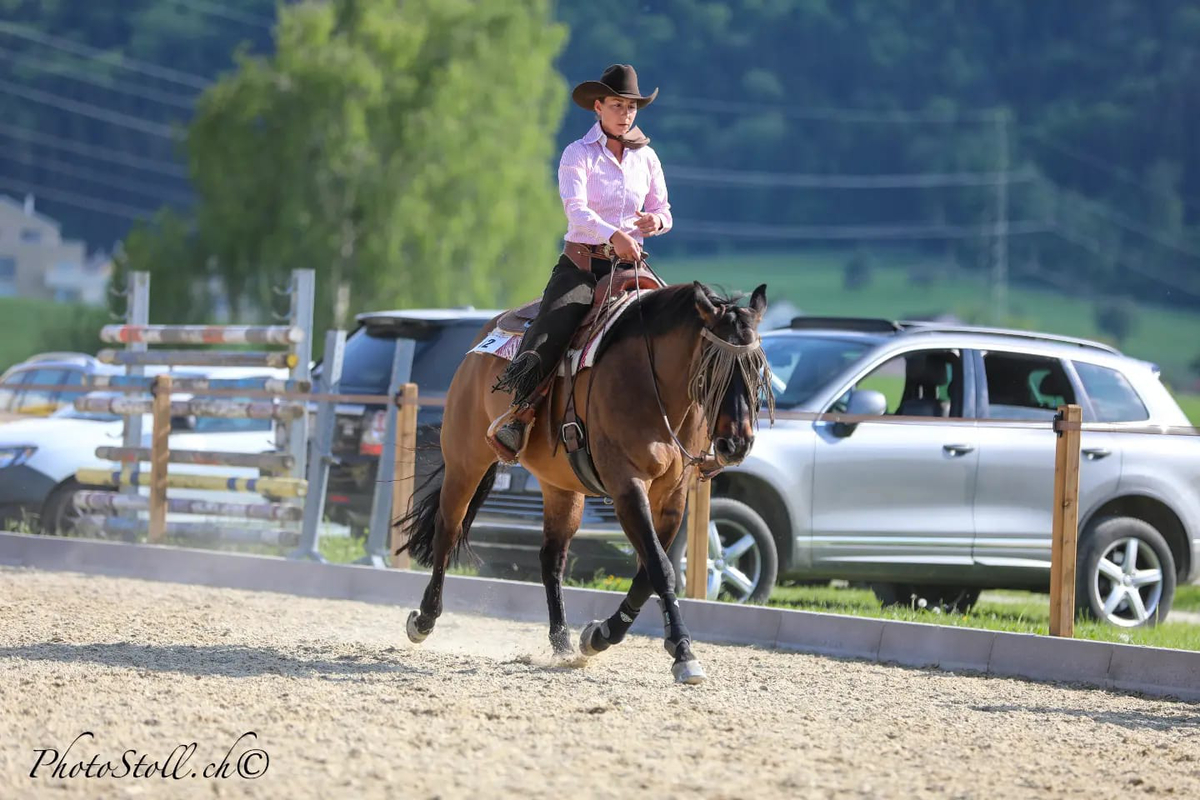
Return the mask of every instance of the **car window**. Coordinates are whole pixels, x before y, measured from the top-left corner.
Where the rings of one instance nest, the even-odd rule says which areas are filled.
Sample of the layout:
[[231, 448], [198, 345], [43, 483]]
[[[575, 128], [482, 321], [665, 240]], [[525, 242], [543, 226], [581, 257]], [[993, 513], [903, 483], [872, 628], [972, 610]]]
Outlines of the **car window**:
[[16, 387], [21, 383], [26, 382], [32, 371], [25, 370], [16, 372], [7, 376], [0, 388], [0, 411], [11, 411], [15, 404], [15, 400], [19, 390]]
[[987, 417], [995, 419], [1027, 419], [1052, 420], [1059, 406], [1076, 402], [1075, 391], [1060, 360], [1048, 357], [1000, 352], [987, 352], [983, 354], [987, 401]]
[[1083, 362], [1073, 362], [1094, 413], [1094, 421], [1103, 422], [1141, 421], [1149, 419], [1148, 411], [1132, 386], [1122, 373], [1116, 370]]
[[793, 407], [808, 400], [815, 394], [826, 387], [830, 380], [862, 356], [872, 344], [868, 342], [809, 336], [786, 335], [763, 337], [763, 349], [776, 382], [776, 404], [782, 408]]
[[887, 414], [902, 416], [918, 416], [958, 418], [963, 415], [963, 370], [961, 354], [953, 350], [924, 350], [907, 353], [890, 359], [864, 376], [831, 407], [830, 411], [845, 412], [852, 391], [868, 390], [881, 392], [887, 401]]
[[63, 374], [60, 383], [69, 386], [79, 386], [80, 390], [64, 390], [60, 392], [57, 399], [57, 403], [59, 407], [72, 404], [76, 397], [86, 394], [86, 389], [83, 388], [84, 382], [84, 375], [82, 371], [76, 370], [69, 370]]
[[[34, 415], [48, 415], [57, 410], [57, 390], [30, 388], [20, 392], [16, 401], [15, 409], [18, 413]], [[41, 385], [58, 385], [66, 378], [66, 370], [57, 369], [39, 369], [31, 370], [23, 383]]]
[[473, 320], [467, 323], [448, 325], [439, 335], [428, 340], [416, 342], [412, 378], [423, 395], [444, 394], [448, 389], [455, 372], [465, 357], [481, 327], [479, 322]]
[[[422, 394], [442, 394], [447, 391], [454, 373], [469, 349], [480, 327], [477, 321], [450, 324], [437, 328], [433, 335], [426, 339], [416, 341], [412, 377]], [[363, 393], [386, 394], [390, 381], [392, 364], [396, 339], [386, 332], [364, 327], [355, 332], [346, 342], [343, 357], [342, 387]]]

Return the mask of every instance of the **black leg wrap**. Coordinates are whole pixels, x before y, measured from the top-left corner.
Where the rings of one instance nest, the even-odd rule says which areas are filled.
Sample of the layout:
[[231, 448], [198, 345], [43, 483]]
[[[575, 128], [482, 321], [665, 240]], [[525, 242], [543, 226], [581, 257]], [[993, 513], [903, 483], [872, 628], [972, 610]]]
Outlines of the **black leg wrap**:
[[626, 598], [620, 605], [616, 613], [606, 620], [602, 628], [605, 632], [605, 637], [608, 644], [616, 644], [622, 641], [636, 618], [640, 610], [632, 607]]

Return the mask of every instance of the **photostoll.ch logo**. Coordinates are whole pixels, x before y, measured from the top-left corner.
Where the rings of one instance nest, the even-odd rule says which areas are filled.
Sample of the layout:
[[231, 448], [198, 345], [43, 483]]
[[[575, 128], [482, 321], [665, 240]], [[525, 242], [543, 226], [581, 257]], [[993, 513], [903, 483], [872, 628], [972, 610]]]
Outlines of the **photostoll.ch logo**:
[[[257, 779], [267, 772], [270, 760], [265, 750], [249, 746], [259, 738], [254, 731], [245, 732], [234, 741], [220, 760], [202, 765], [191, 761], [198, 748], [198, 742], [177, 745], [161, 761], [146, 753], [129, 748], [113, 760], [91, 751], [96, 738], [92, 731], [84, 731], [77, 736], [63, 752], [53, 747], [35, 748], [36, 760], [29, 774], [29, 778], [116, 778], [153, 778], [179, 780], [193, 778], [226, 779], [230, 778]], [[244, 746], [239, 755], [234, 753]]]

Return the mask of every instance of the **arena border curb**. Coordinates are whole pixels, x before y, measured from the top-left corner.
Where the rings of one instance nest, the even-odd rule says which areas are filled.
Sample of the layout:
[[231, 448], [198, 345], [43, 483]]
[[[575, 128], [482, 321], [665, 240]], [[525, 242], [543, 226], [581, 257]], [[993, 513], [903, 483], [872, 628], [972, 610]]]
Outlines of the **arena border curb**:
[[[1012, 633], [682, 599], [687, 624], [698, 641], [766, 647], [905, 666], [1065, 683], [1200, 702], [1200, 652]], [[287, 560], [282, 558], [181, 548], [0, 532], [0, 565], [278, 593], [414, 607], [428, 578], [421, 572]], [[545, 594], [540, 584], [448, 575], [444, 610], [533, 622], [545, 622]], [[567, 587], [564, 592], [569, 622], [576, 632], [586, 622], [607, 617], [617, 608], [617, 593]], [[660, 615], [652, 602], [632, 627], [635, 633], [661, 635]]]

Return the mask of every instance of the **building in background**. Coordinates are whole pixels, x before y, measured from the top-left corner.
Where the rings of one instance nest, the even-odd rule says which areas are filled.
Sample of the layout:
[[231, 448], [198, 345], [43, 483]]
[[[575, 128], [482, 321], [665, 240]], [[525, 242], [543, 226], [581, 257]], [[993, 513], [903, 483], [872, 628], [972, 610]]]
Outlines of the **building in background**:
[[62, 239], [60, 222], [36, 211], [33, 196], [29, 194], [21, 201], [0, 193], [0, 296], [14, 296], [99, 305], [105, 301], [105, 293], [112, 270], [111, 259], [101, 253], [89, 259], [84, 242]]

